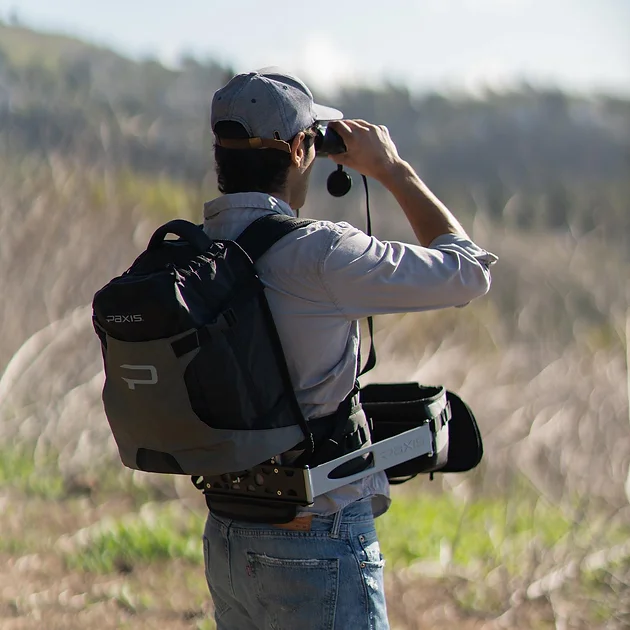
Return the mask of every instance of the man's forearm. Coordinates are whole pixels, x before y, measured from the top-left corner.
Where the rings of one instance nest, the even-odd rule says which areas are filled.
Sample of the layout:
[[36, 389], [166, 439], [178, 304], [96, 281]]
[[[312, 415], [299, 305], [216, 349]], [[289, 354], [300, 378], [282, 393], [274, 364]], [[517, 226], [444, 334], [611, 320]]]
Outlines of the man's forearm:
[[469, 238], [460, 223], [439, 199], [432, 193], [407, 162], [401, 160], [387, 170], [379, 179], [394, 197], [403, 210], [420, 244], [426, 247], [437, 237], [444, 234], [457, 234]]

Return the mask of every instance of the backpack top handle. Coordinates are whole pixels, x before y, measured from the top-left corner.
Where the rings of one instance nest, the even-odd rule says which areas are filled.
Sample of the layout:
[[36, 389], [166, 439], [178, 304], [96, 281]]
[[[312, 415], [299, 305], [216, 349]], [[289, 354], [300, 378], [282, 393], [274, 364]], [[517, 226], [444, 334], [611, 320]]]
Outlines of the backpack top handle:
[[212, 245], [212, 241], [205, 233], [201, 227], [189, 221], [182, 219], [174, 219], [161, 226], [155, 231], [150, 240], [147, 249], [150, 250], [160, 247], [168, 234], [173, 234], [188, 242], [200, 253], [206, 252]]

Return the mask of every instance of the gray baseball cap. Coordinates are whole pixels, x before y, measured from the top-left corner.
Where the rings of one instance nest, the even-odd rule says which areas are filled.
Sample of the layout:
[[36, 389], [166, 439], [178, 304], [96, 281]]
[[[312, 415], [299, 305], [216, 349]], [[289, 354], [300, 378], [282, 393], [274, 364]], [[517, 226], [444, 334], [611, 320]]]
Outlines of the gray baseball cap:
[[222, 139], [215, 135], [217, 145], [229, 148], [274, 148], [290, 152], [290, 147], [287, 142], [299, 132], [312, 126], [315, 122], [342, 119], [343, 115], [341, 111], [314, 103], [313, 96], [308, 87], [299, 79], [275, 67], [270, 67], [254, 72], [237, 75], [214, 94], [211, 110], [211, 125], [214, 132], [216, 123], [224, 121], [239, 122], [245, 129], [251, 138], [243, 140]]

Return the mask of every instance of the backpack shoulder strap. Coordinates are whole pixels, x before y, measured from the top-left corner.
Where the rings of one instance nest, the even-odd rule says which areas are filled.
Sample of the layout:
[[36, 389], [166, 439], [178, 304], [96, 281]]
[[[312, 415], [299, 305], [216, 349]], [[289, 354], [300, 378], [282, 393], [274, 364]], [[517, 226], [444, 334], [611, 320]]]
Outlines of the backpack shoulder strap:
[[312, 219], [303, 219], [272, 213], [259, 218], [252, 222], [239, 236], [236, 241], [245, 251], [254, 263], [276, 242], [285, 235], [299, 228], [316, 221]]

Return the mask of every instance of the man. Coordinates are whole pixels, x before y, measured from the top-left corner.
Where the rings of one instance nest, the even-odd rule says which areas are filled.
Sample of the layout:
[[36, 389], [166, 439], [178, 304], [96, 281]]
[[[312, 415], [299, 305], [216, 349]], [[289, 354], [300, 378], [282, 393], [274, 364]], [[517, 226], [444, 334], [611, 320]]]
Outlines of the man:
[[[348, 151], [331, 159], [378, 181], [394, 195], [421, 246], [394, 242], [382, 242], [345, 223], [319, 221], [300, 228], [279, 240], [256, 264], [281, 339], [297, 400], [305, 418], [310, 422], [333, 413], [352, 391], [357, 375], [360, 318], [376, 314], [418, 311], [463, 305], [489, 291], [489, 267], [497, 258], [472, 243], [455, 217], [440, 203], [399, 154], [386, 128], [360, 120], [343, 120], [340, 111], [316, 105], [308, 88], [296, 78], [272, 69], [238, 75], [214, 95], [211, 116], [219, 190], [224, 194], [204, 206], [204, 231], [213, 238], [235, 239], [253, 220], [271, 212], [293, 216], [304, 203], [315, 155], [313, 124], [325, 120], [342, 138]], [[373, 521], [388, 508], [390, 499], [386, 475], [381, 471], [317, 498], [313, 506], [301, 510], [293, 522], [283, 525], [243, 522], [209, 513], [204, 536], [206, 574], [219, 630], [289, 629], [300, 630], [388, 629], [383, 583], [383, 563]]]

